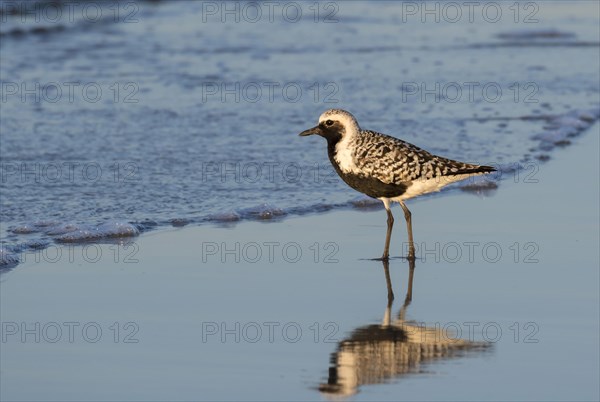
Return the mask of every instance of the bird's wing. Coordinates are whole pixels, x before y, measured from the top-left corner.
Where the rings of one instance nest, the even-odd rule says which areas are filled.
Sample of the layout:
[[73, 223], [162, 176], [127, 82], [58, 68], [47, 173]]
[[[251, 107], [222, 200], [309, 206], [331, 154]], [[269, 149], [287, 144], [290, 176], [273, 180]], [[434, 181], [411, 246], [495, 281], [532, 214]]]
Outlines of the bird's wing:
[[365, 175], [374, 177], [386, 184], [400, 184], [420, 179], [425, 180], [443, 176], [452, 176], [462, 174], [484, 173], [477, 170], [482, 167], [448, 159], [434, 155], [414, 145], [387, 135], [371, 131], [363, 131], [356, 140], [355, 157], [355, 164]]

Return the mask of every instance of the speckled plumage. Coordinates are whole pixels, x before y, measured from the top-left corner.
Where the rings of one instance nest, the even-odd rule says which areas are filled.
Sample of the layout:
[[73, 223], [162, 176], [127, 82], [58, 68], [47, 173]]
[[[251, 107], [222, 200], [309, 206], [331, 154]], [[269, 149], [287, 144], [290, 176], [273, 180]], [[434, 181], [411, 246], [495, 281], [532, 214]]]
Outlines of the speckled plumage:
[[359, 134], [347, 145], [352, 148], [357, 166], [363, 174], [376, 177], [383, 182], [399, 184], [419, 180], [425, 180], [443, 176], [455, 175], [463, 173], [475, 173], [479, 166], [451, 160], [434, 155], [414, 145], [390, 136], [369, 130], [360, 130]]

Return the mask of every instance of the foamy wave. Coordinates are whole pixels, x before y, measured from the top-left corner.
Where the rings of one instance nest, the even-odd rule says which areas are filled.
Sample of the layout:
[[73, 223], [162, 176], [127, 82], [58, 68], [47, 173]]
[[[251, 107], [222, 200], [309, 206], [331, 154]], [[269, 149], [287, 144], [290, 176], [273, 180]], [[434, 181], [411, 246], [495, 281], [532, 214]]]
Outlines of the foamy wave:
[[592, 110], [575, 111], [552, 118], [543, 132], [535, 135], [532, 138], [540, 141], [539, 146], [541, 150], [548, 151], [557, 146], [562, 146], [570, 144], [570, 138], [575, 137], [588, 128], [596, 121], [600, 118], [600, 109], [590, 109]]
[[487, 177], [483, 176], [477, 176], [479, 177], [474, 177], [465, 184], [459, 186], [460, 190], [464, 192], [474, 193], [474, 194], [486, 196], [492, 195], [499, 187], [497, 182]]
[[[36, 221], [38, 222], [24, 224], [11, 229], [11, 232], [18, 234], [26, 234], [41, 233], [52, 238], [56, 241], [61, 242], [83, 242], [93, 240], [99, 240], [105, 238], [126, 237], [137, 236], [140, 232], [140, 225], [136, 225], [125, 222], [113, 221], [108, 222], [98, 225], [70, 223], [63, 223], [56, 221]], [[27, 242], [32, 244], [35, 249], [42, 240], [31, 240]]]
[[0, 269], [4, 269], [13, 267], [19, 264], [20, 260], [17, 254], [13, 252], [9, 248], [5, 247], [0, 247]]
[[72, 243], [83, 242], [112, 238], [130, 237], [139, 235], [140, 231], [137, 227], [129, 223], [119, 222], [108, 222], [97, 226], [83, 225], [63, 225], [62, 230], [67, 232], [54, 237], [55, 241]]
[[360, 196], [350, 201], [350, 203], [353, 207], [358, 208], [377, 208], [382, 206], [383, 205], [381, 201], [377, 199], [366, 196]]
[[235, 222], [241, 220], [241, 215], [234, 211], [229, 211], [227, 212], [226, 212], [214, 214], [209, 215], [207, 218], [208, 221], [221, 222]]
[[253, 219], [266, 220], [273, 219], [278, 217], [285, 216], [287, 213], [283, 210], [273, 205], [264, 203], [256, 206], [244, 209], [237, 211], [242, 218]]

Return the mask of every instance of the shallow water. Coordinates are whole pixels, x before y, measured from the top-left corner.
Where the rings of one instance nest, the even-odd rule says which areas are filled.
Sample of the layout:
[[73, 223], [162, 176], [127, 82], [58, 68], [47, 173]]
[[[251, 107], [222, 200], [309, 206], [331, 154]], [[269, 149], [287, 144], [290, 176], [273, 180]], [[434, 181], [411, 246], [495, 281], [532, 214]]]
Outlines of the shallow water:
[[[501, 18], [492, 23], [489, 15], [474, 11], [472, 23], [465, 13], [456, 23], [447, 8], [429, 19], [401, 4], [353, 2], [321, 4], [318, 12], [311, 3], [296, 3], [269, 12], [263, 3], [257, 21], [249, 8], [233, 2], [213, 9], [211, 2], [159, 2], [94, 3], [94, 7], [64, 6], [58, 19], [46, 3], [29, 3], [24, 13], [17, 2], [2, 2], [0, 77], [2, 87], [0, 215], [3, 256], [61, 240], [66, 228], [72, 229], [71, 241], [86, 241], [121, 234], [126, 235], [154, 227], [212, 220], [266, 219], [344, 207], [359, 196], [340, 181], [330, 167], [322, 140], [299, 138], [295, 134], [315, 123], [320, 112], [332, 106], [352, 110], [363, 127], [389, 133], [448, 157], [498, 166], [505, 171], [533, 172], [557, 149], [598, 119], [598, 4], [591, 2], [560, 4], [539, 1], [536, 9], [522, 8], [519, 13], [501, 4]], [[491, 179], [499, 183], [512, 173]], [[295, 9], [303, 15], [296, 22]]]
[[[2, 400], [459, 400], [598, 400], [600, 370], [598, 336], [599, 297], [598, 212], [599, 184], [597, 180], [599, 124], [539, 171], [537, 183], [506, 183], [494, 197], [482, 199], [457, 192], [446, 197], [411, 203], [418, 255], [413, 273], [402, 255], [406, 234], [401, 224], [394, 230], [389, 267], [390, 284], [396, 297], [390, 309], [383, 263], [368, 259], [381, 253], [386, 219], [384, 211], [337, 211], [319, 216], [294, 217], [275, 223], [243, 222], [233, 228], [204, 225], [164, 229], [142, 234], [127, 246], [65, 244], [25, 255], [22, 265], [0, 277], [0, 311], [3, 322], [0, 367]], [[571, 180], [573, 169], [582, 174], [569, 185], [572, 193], [556, 192], [561, 183]], [[411, 283], [412, 303], [402, 308]]]

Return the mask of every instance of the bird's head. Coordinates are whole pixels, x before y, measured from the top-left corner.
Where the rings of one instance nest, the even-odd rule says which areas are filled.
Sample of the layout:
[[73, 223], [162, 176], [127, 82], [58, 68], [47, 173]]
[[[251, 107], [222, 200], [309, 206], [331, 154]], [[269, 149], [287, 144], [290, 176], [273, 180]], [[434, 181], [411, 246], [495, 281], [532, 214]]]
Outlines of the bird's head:
[[337, 142], [343, 138], [353, 136], [359, 132], [360, 128], [356, 120], [352, 114], [344, 110], [338, 109], [330, 109], [321, 114], [318, 125], [310, 129], [304, 131], [299, 134], [300, 136], [319, 135], [325, 138], [329, 141]]

